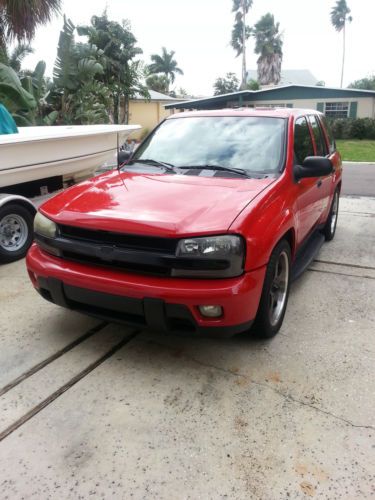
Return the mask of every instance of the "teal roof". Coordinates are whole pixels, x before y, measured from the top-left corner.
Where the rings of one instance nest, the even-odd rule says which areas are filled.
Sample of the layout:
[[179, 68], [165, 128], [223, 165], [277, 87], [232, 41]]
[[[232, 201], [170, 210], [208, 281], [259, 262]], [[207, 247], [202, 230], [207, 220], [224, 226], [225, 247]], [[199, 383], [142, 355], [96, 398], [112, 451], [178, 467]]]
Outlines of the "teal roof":
[[375, 97], [375, 91], [365, 90], [359, 89], [335, 88], [319, 86], [293, 85], [287, 85], [254, 91], [248, 90], [216, 96], [171, 104], [166, 105], [165, 108], [190, 109], [218, 109], [236, 101], [241, 105], [244, 101], [249, 102], [280, 100], [317, 99], [334, 98]]

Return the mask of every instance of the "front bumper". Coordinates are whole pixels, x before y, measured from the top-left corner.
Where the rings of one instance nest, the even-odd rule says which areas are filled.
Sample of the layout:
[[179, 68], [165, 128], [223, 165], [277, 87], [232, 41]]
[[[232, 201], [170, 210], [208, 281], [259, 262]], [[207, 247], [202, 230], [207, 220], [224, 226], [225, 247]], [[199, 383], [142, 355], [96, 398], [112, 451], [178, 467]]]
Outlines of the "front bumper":
[[[256, 316], [264, 280], [265, 268], [246, 273], [238, 278], [211, 280], [166, 278], [139, 275], [101, 267], [80, 264], [49, 255], [34, 244], [29, 251], [26, 262], [30, 277], [35, 287], [44, 298], [62, 306], [104, 319], [143, 328], [148, 328], [176, 333], [181, 332], [229, 336], [247, 330]], [[199, 313], [198, 305], [217, 304], [222, 306], [224, 312], [222, 317], [213, 319], [205, 318]]]

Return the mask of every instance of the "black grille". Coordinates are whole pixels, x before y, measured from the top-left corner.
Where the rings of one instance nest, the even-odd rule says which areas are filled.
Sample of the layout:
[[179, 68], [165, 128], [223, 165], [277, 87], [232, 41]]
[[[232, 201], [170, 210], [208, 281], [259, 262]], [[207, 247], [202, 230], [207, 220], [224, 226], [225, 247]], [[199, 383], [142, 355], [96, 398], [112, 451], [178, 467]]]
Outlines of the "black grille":
[[[80, 263], [109, 268], [140, 274], [145, 274], [159, 276], [171, 276], [171, 267], [164, 258], [174, 258], [178, 239], [143, 236], [119, 233], [110, 231], [90, 229], [64, 225], [59, 225], [59, 240], [69, 244], [60, 246], [61, 256], [66, 259]], [[116, 259], [116, 255], [110, 258], [102, 252], [103, 247], [116, 250], [128, 252], [129, 260], [124, 256], [120, 259]], [[141, 257], [138, 262], [133, 259], [137, 256]], [[90, 248], [89, 253], [86, 248]]]
[[94, 230], [70, 226], [60, 225], [59, 227], [61, 236], [71, 239], [75, 239], [88, 242], [100, 244], [112, 244], [124, 248], [142, 251], [148, 251], [175, 254], [178, 239], [132, 235], [102, 230]]
[[116, 261], [107, 262], [97, 257], [80, 254], [79, 252], [63, 251], [61, 256], [64, 258], [79, 263], [103, 267], [111, 269], [122, 270], [126, 272], [159, 276], [171, 276], [171, 271], [170, 267], [164, 266], [150, 265], [146, 263], [138, 264]]

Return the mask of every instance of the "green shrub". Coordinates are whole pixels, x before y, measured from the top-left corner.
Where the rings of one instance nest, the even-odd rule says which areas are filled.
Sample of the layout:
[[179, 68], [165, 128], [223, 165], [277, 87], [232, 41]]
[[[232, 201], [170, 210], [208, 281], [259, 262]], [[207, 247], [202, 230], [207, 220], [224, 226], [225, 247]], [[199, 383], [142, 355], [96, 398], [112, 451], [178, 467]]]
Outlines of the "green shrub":
[[366, 118], [362, 118], [354, 119], [349, 118], [347, 119], [331, 119], [329, 120], [333, 134], [336, 139], [375, 139], [375, 119]]

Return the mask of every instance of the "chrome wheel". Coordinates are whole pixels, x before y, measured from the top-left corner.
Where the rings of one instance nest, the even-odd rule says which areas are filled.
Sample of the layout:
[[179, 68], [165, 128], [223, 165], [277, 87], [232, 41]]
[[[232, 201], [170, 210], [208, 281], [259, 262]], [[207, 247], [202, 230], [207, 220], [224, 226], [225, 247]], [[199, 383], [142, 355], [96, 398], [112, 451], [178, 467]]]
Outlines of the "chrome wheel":
[[275, 326], [283, 313], [285, 304], [287, 299], [287, 295], [289, 279], [289, 259], [285, 250], [279, 254], [275, 267], [274, 275], [269, 294], [269, 320], [271, 325]]
[[336, 190], [334, 197], [331, 214], [330, 228], [332, 235], [335, 231], [336, 225], [337, 224], [338, 212], [338, 205], [339, 197], [337, 192]]
[[6, 214], [0, 221], [0, 247], [5, 250], [9, 252], [15, 252], [19, 250], [24, 246], [28, 239], [28, 227], [27, 223], [23, 217], [17, 214]]

